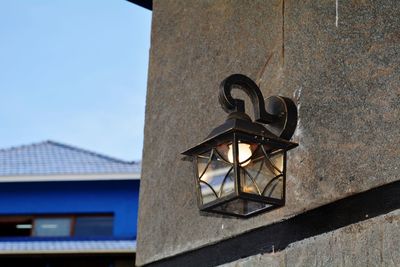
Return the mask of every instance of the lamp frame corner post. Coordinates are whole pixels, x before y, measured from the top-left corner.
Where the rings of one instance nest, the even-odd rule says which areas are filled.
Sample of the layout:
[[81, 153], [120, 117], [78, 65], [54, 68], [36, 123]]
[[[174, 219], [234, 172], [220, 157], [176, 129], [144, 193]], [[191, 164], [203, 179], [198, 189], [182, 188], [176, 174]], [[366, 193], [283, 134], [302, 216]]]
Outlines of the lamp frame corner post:
[[[218, 96], [221, 106], [228, 114], [226, 121], [221, 125], [212, 130], [210, 134], [199, 144], [181, 153], [192, 158], [195, 166], [195, 178], [200, 211], [210, 212], [242, 218], [247, 218], [285, 205], [286, 187], [286, 152], [299, 145], [289, 141], [295, 131], [297, 123], [297, 109], [295, 104], [290, 98], [279, 96], [271, 96], [265, 101], [259, 88], [253, 80], [243, 74], [232, 74], [222, 81]], [[241, 99], [233, 98], [231, 93], [233, 89], [243, 90], [249, 97], [252, 103], [254, 112], [254, 122], [245, 112], [245, 102]]]

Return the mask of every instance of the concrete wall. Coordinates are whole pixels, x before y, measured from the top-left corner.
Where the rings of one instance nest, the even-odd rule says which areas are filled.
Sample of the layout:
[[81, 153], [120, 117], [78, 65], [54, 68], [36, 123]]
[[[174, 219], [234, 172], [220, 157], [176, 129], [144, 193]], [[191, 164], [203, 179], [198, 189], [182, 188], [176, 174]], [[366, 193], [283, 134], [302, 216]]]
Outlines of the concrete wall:
[[[145, 136], [141, 185], [137, 265], [141, 265], [231, 237], [251, 229], [273, 223], [347, 196], [400, 179], [400, 141], [400, 2], [396, 0], [361, 0], [347, 1], [337, 0], [306, 1], [288, 0], [252, 1], [202, 0], [154, 0], [145, 128]], [[292, 140], [301, 145], [289, 153], [287, 168], [287, 202], [285, 207], [247, 220], [242, 220], [212, 216], [200, 216], [197, 208], [191, 164], [181, 160], [180, 153], [203, 139], [211, 129], [224, 121], [226, 115], [219, 106], [217, 96], [219, 83], [231, 73], [240, 73], [250, 76], [259, 84], [264, 96], [276, 94], [291, 97], [296, 101], [299, 113], [298, 127]]]
[[288, 248], [280, 252], [253, 256], [234, 262], [222, 265], [224, 267], [279, 267], [292, 266], [301, 267], [324, 266], [380, 266], [395, 267], [400, 266], [400, 209], [386, 215], [378, 217], [359, 223], [325, 234], [294, 243]]

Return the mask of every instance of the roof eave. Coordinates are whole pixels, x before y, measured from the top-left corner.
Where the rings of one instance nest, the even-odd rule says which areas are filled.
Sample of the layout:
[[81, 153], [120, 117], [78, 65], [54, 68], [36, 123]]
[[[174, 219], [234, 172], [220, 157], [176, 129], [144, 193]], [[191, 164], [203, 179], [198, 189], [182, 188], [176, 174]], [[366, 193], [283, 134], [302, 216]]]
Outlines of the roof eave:
[[130, 180], [140, 180], [140, 173], [110, 173], [108, 174], [57, 174], [35, 175], [16, 175], [0, 176], [0, 183], [19, 182], [42, 182], [65, 181], [107, 181]]
[[126, 0], [132, 3], [140, 6], [151, 11], [152, 11], [153, 7], [153, 1], [151, 0]]

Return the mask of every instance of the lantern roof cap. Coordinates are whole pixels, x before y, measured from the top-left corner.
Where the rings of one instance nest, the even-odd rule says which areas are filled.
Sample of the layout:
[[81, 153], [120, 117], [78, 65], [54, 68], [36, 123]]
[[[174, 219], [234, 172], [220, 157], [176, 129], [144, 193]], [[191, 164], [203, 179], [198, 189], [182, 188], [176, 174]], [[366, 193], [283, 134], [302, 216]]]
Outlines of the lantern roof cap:
[[244, 113], [240, 112], [232, 112], [224, 123], [217, 127], [213, 129], [209, 135], [199, 144], [181, 153], [188, 156], [192, 156], [197, 154], [201, 151], [207, 150], [220, 144], [227, 140], [233, 133], [237, 133], [246, 135], [251, 136], [258, 142], [266, 144], [269, 143], [273, 144], [275, 146], [285, 150], [289, 150], [299, 145], [297, 144], [281, 138], [277, 136], [264, 127], [262, 124], [252, 121], [249, 116]]

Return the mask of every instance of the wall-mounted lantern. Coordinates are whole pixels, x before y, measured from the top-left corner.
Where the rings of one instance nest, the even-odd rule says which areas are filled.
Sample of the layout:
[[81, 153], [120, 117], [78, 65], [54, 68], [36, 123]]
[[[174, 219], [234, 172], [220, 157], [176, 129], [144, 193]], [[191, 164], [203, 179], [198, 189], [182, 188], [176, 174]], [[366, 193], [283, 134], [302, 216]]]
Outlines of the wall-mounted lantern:
[[[199, 210], [240, 217], [248, 217], [285, 205], [285, 188], [286, 152], [298, 145], [289, 141], [294, 132], [297, 122], [297, 110], [295, 104], [289, 98], [274, 96], [267, 99], [265, 104], [261, 91], [255, 83], [248, 77], [240, 74], [234, 74], [225, 79], [220, 85], [219, 101], [223, 109], [229, 114], [227, 120], [221, 125], [212, 130], [203, 142], [182, 153], [193, 158], [195, 169], [195, 174], [199, 205]], [[250, 98], [254, 108], [255, 122], [246, 114], [243, 100], [232, 98], [231, 91], [235, 88], [243, 90]]]

